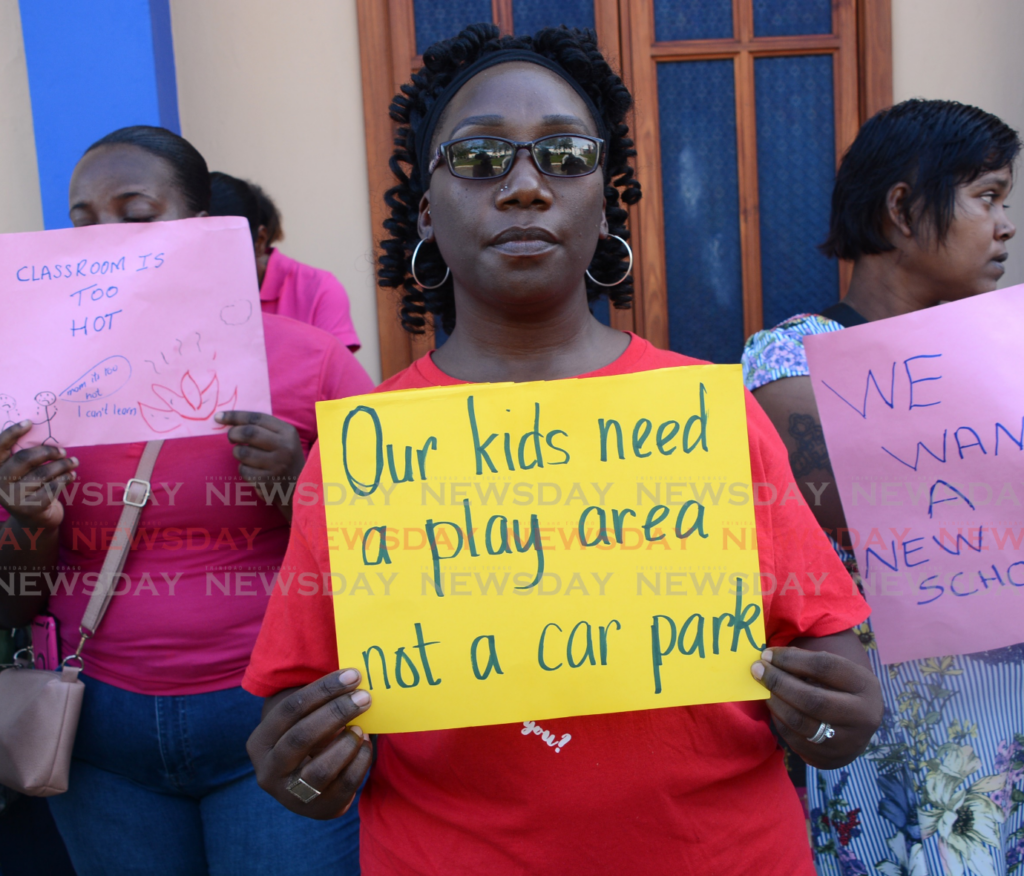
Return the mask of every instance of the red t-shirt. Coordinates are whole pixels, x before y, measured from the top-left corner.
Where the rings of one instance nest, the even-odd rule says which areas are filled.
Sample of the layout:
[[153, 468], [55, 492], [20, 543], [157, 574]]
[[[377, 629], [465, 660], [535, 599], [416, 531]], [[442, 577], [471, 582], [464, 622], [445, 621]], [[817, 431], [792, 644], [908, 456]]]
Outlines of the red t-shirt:
[[[557, 752], [523, 723], [378, 736], [376, 761], [361, 800], [361, 859], [363, 874], [582, 874], [605, 873], [814, 876], [804, 818], [770, 725], [766, 703], [753, 701], [557, 719], [539, 722], [558, 739], [568, 732], [572, 739]], [[861, 623], [870, 613], [795, 487], [782, 443], [759, 405], [746, 393], [752, 482], [773, 484], [780, 500], [755, 507], [761, 572], [779, 581], [776, 593], [762, 596], [768, 644], [783, 645], [800, 636], [828, 636]], [[339, 668], [330, 595], [315, 584], [274, 590], [243, 686], [262, 697], [308, 682]], [[326, 525], [322, 504], [295, 508], [290, 544], [282, 569], [319, 583], [329, 571]], [[636, 336], [616, 362], [583, 377], [603, 376], [702, 363], [679, 354], [662, 351]], [[459, 384], [425, 356], [377, 388], [383, 391]], [[300, 480], [320, 488], [322, 479], [319, 450], [315, 445]], [[821, 582], [819, 596], [809, 584], [808, 572]]]

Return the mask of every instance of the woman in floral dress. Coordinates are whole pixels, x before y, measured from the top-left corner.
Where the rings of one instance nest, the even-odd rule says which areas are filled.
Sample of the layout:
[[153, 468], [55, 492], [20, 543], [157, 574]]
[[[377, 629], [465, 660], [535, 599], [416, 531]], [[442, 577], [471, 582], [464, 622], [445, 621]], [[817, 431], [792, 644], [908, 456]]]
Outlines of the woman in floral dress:
[[[745, 382], [771, 418], [789, 450], [792, 468], [814, 513], [854, 575], [856, 569], [810, 383], [803, 338], [992, 291], [1003, 274], [1007, 240], [1016, 232], [1005, 211], [1020, 142], [1015, 131], [987, 112], [952, 102], [911, 100], [882, 112], [866, 123], [840, 166], [833, 196], [830, 233], [823, 251], [855, 264], [846, 300], [819, 315], [802, 313], [748, 339], [743, 359]], [[818, 872], [824, 876], [871, 874], [922, 876], [1024, 876], [1024, 644], [988, 652], [882, 665], [869, 622], [857, 629], [882, 684], [887, 712], [865, 755], [844, 769], [828, 772], [808, 768], [807, 785], [812, 841]]]

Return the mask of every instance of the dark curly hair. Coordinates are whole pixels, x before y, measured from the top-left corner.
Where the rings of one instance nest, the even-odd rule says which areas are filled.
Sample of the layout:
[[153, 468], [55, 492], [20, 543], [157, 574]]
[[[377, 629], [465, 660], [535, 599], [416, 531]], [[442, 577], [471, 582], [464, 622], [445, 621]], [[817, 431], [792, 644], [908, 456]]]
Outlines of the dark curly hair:
[[[585, 91], [602, 115], [605, 128], [610, 132], [606, 146], [605, 173], [606, 214], [609, 232], [628, 240], [627, 213], [619, 201], [631, 205], [639, 201], [642, 191], [628, 160], [636, 155], [624, 119], [632, 104], [632, 96], [599, 51], [595, 34], [591, 29], [544, 28], [532, 36], [500, 36], [496, 25], [484, 23], [468, 26], [454, 38], [431, 45], [423, 54], [424, 67], [405, 85], [390, 105], [390, 117], [400, 124], [389, 164], [399, 182], [384, 195], [392, 216], [383, 223], [387, 232], [379, 262], [378, 277], [380, 286], [404, 289], [400, 314], [403, 329], [415, 334], [423, 334], [429, 312], [450, 335], [456, 323], [453, 283], [450, 277], [438, 289], [422, 289], [413, 282], [410, 266], [413, 249], [420, 239], [417, 228], [418, 206], [425, 190], [413, 145], [416, 129], [435, 99], [464, 67], [497, 50], [514, 49], [533, 51], [559, 64]], [[627, 264], [622, 246], [613, 239], [601, 239], [589, 270], [602, 282], [613, 282], [622, 276]], [[586, 279], [588, 301], [593, 302], [605, 293], [616, 308], [629, 308], [633, 295], [632, 278], [606, 290]], [[444, 275], [445, 266], [437, 246], [421, 248], [416, 271], [426, 283], [433, 285]]]

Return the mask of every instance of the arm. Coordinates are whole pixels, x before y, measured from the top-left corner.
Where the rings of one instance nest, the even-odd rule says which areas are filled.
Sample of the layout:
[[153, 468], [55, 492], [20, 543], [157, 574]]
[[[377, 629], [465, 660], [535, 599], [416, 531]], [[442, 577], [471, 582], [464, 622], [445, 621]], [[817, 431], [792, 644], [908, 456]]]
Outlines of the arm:
[[764, 410], [784, 442], [794, 476], [804, 497], [821, 527], [845, 546], [845, 539], [839, 539], [839, 530], [844, 529], [846, 524], [824, 438], [809, 376], [783, 378], [753, 390], [754, 397]]
[[[53, 570], [57, 562], [58, 545], [57, 530], [49, 530], [38, 527], [24, 527], [11, 517], [0, 526], [0, 541], [5, 545], [0, 554], [0, 575], [9, 589], [13, 578], [13, 593], [0, 587], [0, 629], [12, 629], [29, 625], [34, 617], [45, 611], [48, 599], [45, 590], [41, 589], [36, 573]], [[11, 535], [19, 547], [14, 548], [11, 543]], [[26, 572], [32, 576], [30, 580], [25, 579]]]
[[[247, 751], [254, 765], [259, 785], [289, 810], [308, 817], [324, 820], [341, 816], [351, 804], [372, 761], [372, 744], [362, 730], [349, 724], [370, 706], [370, 694], [357, 688], [361, 677], [355, 669], [327, 674], [306, 687], [286, 689], [265, 701], [262, 720], [248, 740]], [[306, 804], [287, 789], [287, 785], [295, 774], [321, 794]]]
[[34, 591], [26, 594], [19, 585], [22, 574], [53, 570], [57, 565], [59, 528], [65, 509], [56, 498], [62, 486], [74, 479], [78, 460], [68, 457], [62, 448], [42, 445], [14, 452], [15, 445], [31, 428], [31, 422], [25, 421], [0, 432], [0, 503], [10, 516], [0, 526], [0, 571], [8, 583], [13, 576], [15, 586], [11, 594], [0, 587], [0, 628], [11, 628], [25, 625], [46, 606], [47, 596]]
[[[767, 703], [776, 731], [804, 761], [823, 770], [845, 766], [862, 753], [880, 723], [883, 712], [881, 690], [862, 645], [853, 631], [831, 632], [858, 623], [868, 613], [840, 562], [816, 530], [828, 508], [823, 494], [821, 504], [780, 503], [760, 510], [770, 521], [771, 532], [781, 532], [782, 542], [774, 545], [774, 573], [778, 580], [788, 580], [788, 574], [802, 575], [817, 571], [813, 593], [798, 591], [786, 598], [774, 596], [771, 603], [775, 641], [789, 642], [789, 647], [768, 647], [752, 668], [752, 674], [772, 693]], [[780, 435], [792, 461], [789, 466], [761, 413], [752, 405], [750, 420], [760, 420], [770, 447], [763, 447], [766, 479], [778, 485], [790, 481], [790, 467], [800, 474], [833, 480], [821, 434], [801, 428], [819, 421], [808, 376], [781, 379], [756, 390], [755, 397]], [[824, 722], [832, 726], [836, 735], [818, 744], [809, 742]], [[842, 511], [836, 496], [833, 511], [842, 522]], [[788, 423], [795, 414], [794, 429], [780, 428], [780, 422]], [[820, 636], [807, 635], [815, 628], [833, 633]], [[820, 494], [822, 487], [811, 481]]]
[[[764, 651], [761, 659], [752, 666], [753, 676], [771, 692], [768, 704], [774, 726], [790, 747], [807, 763], [821, 769], [834, 769], [847, 765], [863, 752], [881, 722], [883, 707], [880, 684], [872, 671], [866, 654], [858, 638], [850, 629], [838, 634], [816, 638], [807, 637], [794, 640], [790, 647], [774, 647]], [[809, 741], [823, 721], [833, 726], [836, 736], [817, 745]]]

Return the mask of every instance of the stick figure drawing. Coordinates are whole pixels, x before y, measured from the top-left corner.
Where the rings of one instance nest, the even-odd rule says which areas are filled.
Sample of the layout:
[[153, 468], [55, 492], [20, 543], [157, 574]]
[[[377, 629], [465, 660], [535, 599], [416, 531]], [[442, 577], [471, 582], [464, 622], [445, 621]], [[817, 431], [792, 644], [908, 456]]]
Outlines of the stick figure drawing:
[[52, 391], [41, 391], [35, 395], [34, 399], [37, 404], [35, 416], [43, 419], [32, 419], [33, 423], [40, 426], [46, 425], [48, 433], [47, 438], [40, 442], [43, 445], [50, 444], [58, 447], [58, 441], [52, 434], [51, 422], [55, 418], [57, 397]]
[[18, 411], [16, 399], [9, 395], [0, 393], [0, 432], [22, 420]]

